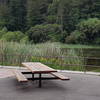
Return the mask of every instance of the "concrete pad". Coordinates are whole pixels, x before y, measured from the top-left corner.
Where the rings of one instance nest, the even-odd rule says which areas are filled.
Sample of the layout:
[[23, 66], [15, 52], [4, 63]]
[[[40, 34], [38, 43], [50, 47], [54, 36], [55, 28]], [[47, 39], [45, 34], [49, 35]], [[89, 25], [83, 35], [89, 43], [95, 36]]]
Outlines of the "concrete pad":
[[5, 78], [10, 77], [15, 75], [13, 74], [11, 69], [0, 68], [0, 78]]
[[2, 79], [0, 79], [0, 100], [100, 100], [100, 76], [80, 74], [62, 73], [63, 74], [66, 76], [70, 77], [72, 79], [69, 81], [64, 81], [56, 80], [46, 81], [48, 80], [43, 81], [43, 86], [42, 88], [38, 88], [38, 81], [33, 81], [35, 82], [30, 81], [30, 82], [23, 84], [25, 83], [19, 83], [16, 79], [15, 77], [6, 78]]

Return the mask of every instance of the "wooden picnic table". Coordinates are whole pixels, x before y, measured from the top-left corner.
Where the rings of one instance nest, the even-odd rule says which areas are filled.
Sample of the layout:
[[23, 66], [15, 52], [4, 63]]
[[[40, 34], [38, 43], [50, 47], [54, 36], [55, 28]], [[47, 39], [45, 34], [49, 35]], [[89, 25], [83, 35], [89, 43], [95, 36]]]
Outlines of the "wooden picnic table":
[[21, 64], [23, 65], [23, 66], [29, 69], [32, 73], [32, 78], [34, 81], [34, 74], [37, 74], [35, 73], [39, 74], [39, 87], [41, 87], [42, 74], [45, 73], [58, 72], [56, 70], [45, 65], [39, 62], [25, 62]]
[[23, 66], [27, 68], [33, 73], [41, 73], [39, 74], [44, 73], [56, 72], [58, 71], [45, 65], [39, 62], [26, 62], [21, 64], [23, 65]]
[[[58, 71], [54, 69], [49, 67], [48, 66], [43, 64], [39, 62], [24, 62], [21, 64], [29, 70], [29, 71], [24, 72], [20, 72], [17, 70], [14, 71], [15, 74], [18, 80], [18, 81], [23, 82], [27, 82], [29, 80], [34, 80], [32, 81], [37, 80], [39, 80], [39, 87], [41, 87], [41, 83], [43, 83], [40, 81], [45, 80], [58, 79], [65, 80], [69, 80], [69, 78], [62, 75], [57, 72]], [[55, 77], [42, 77], [42, 74], [50, 74], [54, 76]], [[31, 78], [27, 78], [22, 74], [32, 74], [32, 77]], [[34, 77], [34, 74], [39, 74], [39, 77]]]

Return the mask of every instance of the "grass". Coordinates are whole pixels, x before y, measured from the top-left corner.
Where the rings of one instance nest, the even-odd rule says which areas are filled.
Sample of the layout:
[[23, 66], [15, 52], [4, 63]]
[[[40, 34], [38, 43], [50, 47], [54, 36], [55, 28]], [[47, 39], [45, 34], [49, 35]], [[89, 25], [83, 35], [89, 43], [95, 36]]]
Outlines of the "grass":
[[93, 67], [85, 69], [88, 71], [95, 72], [100, 72], [100, 68], [98, 67]]
[[[59, 43], [49, 43], [33, 44], [25, 44], [21, 43], [9, 42], [0, 41], [0, 64], [4, 65], [17, 66], [21, 66], [21, 63], [24, 62], [32, 61], [35, 62], [41, 62], [48, 65], [49, 66], [56, 69], [61, 69], [74, 70], [83, 71], [84, 69], [85, 68], [81, 65], [84, 65], [86, 63], [84, 59], [85, 58], [78, 58], [80, 57], [84, 57], [83, 50], [82, 45], [67, 45]], [[63, 46], [65, 48], [66, 46], [66, 50], [62, 50]], [[87, 46], [83, 46], [85, 48], [87, 48]], [[99, 69], [98, 70], [95, 69], [97, 72]], [[78, 48], [80, 49], [75, 49]], [[72, 64], [73, 66], [70, 65]], [[92, 46], [91, 47], [92, 49]], [[76, 58], [73, 58], [74, 57]]]
[[84, 49], [100, 49], [100, 46], [98, 45], [87, 45], [75, 44], [67, 44], [57, 43], [62, 46], [60, 47], [63, 48], [70, 48], [81, 49], [79, 48]]
[[[14, 65], [19, 65], [23, 62], [30, 61], [37, 62], [37, 61], [50, 65], [50, 67], [52, 67], [56, 69], [64, 69], [81, 70], [82, 68], [82, 66], [74, 66], [72, 67], [66, 65], [68, 64], [80, 64], [82, 65], [84, 61], [82, 60], [84, 59], [79, 59], [78, 55], [83, 53], [82, 52], [81, 50], [77, 51], [76, 51], [73, 49], [69, 49], [66, 51], [62, 51], [61, 46], [57, 44], [53, 43], [49, 43], [35, 44], [37, 45], [33, 44], [22, 44], [11, 42], [7, 42], [1, 41], [0, 44], [0, 54], [2, 55], [0, 59], [1, 63], [4, 65], [11, 65], [16, 66]], [[73, 56], [77, 58], [73, 59], [75, 58], [69, 58], [69, 56]]]

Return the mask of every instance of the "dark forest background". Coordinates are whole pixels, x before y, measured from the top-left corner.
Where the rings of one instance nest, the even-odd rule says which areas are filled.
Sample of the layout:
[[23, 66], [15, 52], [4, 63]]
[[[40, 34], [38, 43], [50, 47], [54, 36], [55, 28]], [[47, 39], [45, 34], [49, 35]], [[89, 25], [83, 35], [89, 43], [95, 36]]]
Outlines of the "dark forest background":
[[59, 42], [73, 44], [95, 44], [100, 45], [100, 0], [0, 0], [0, 40], [10, 41], [19, 42], [26, 42], [37, 43], [41, 43], [49, 41], [54, 42]]

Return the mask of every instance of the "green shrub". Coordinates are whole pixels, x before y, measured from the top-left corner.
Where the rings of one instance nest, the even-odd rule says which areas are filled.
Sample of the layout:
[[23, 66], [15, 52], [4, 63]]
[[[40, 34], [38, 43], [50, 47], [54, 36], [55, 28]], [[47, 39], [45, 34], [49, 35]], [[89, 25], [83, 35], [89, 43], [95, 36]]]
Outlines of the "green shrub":
[[49, 17], [48, 15], [46, 19], [47, 23], [52, 24], [56, 23], [57, 16], [53, 15], [49, 15]]
[[14, 31], [16, 32], [8, 32], [2, 36], [2, 40], [11, 41], [16, 42], [20, 42], [20, 41], [24, 36], [24, 34], [23, 33], [19, 31]]
[[57, 24], [47, 24], [45, 25], [37, 25], [33, 27], [30, 28], [32, 29], [29, 29], [28, 33], [27, 31], [30, 40], [34, 43], [37, 43], [49, 41], [49, 40], [54, 41], [59, 41], [59, 38], [61, 34], [61, 26]]
[[100, 45], [100, 37], [99, 37], [95, 39], [94, 43], [98, 45]]
[[1, 39], [3, 35], [7, 33], [7, 31], [8, 31], [6, 27], [5, 27], [1, 30], [0, 31], [0, 39]]
[[77, 25], [77, 30], [76, 30], [69, 35], [66, 39], [66, 43], [71, 43], [86, 44], [99, 44], [100, 43], [100, 39], [97, 38], [100, 37], [100, 20], [96, 18], [91, 18], [87, 20], [85, 20], [81, 22]]
[[27, 35], [23, 37], [20, 41], [22, 43], [28, 43], [29, 41], [29, 39]]
[[67, 43], [71, 43], [72, 44], [77, 43], [77, 38], [79, 38], [81, 34], [78, 30], [75, 30], [75, 31], [70, 34], [70, 35], [66, 37], [65, 42]]
[[95, 43], [96, 38], [100, 37], [100, 20], [96, 18], [88, 18], [90, 19], [80, 22], [77, 26], [77, 30], [81, 31], [79, 32], [84, 34], [81, 34], [81, 41], [82, 39], [83, 43], [85, 42], [89, 44], [94, 43]]

